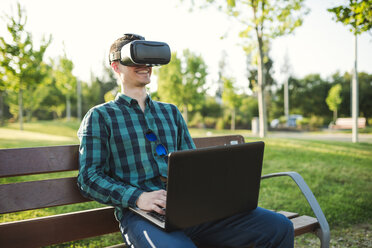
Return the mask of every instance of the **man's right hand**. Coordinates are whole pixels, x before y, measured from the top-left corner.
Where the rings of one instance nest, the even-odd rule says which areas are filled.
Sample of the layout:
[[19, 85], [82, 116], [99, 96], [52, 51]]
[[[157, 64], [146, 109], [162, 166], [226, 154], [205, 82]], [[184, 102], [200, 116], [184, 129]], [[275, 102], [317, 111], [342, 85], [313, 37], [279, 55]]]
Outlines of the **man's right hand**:
[[139, 197], [136, 203], [138, 208], [148, 211], [154, 211], [160, 214], [166, 215], [164, 210], [166, 207], [166, 200], [167, 192], [164, 190], [157, 190], [159, 191], [146, 192], [142, 193]]

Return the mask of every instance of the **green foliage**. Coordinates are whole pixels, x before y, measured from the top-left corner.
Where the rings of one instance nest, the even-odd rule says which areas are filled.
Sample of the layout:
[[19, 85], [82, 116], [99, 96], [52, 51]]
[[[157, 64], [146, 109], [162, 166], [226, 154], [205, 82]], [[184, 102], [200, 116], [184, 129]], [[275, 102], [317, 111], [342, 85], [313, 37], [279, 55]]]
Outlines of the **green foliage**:
[[[266, 32], [265, 35], [272, 38], [291, 33], [294, 29], [302, 24], [303, 16], [309, 11], [304, 7], [303, 0], [285, 1], [268, 1], [264, 0], [244, 1], [231, 1], [227, 0], [226, 3], [228, 13], [238, 19], [248, 27], [240, 35], [247, 37], [249, 32], [255, 30], [257, 27], [262, 29], [265, 25]], [[250, 19], [248, 13], [252, 13]]]
[[258, 103], [257, 98], [247, 95], [243, 95], [241, 96], [242, 100], [241, 107], [240, 105], [237, 114], [237, 122], [236, 124], [238, 128], [251, 128], [251, 121], [253, 117], [257, 117], [258, 115]]
[[[35, 100], [38, 98], [45, 92], [40, 88], [44, 81], [48, 73], [48, 68], [43, 60], [44, 54], [51, 41], [51, 35], [48, 40], [43, 39], [39, 48], [35, 48], [32, 39], [32, 35], [24, 29], [25, 27], [27, 18], [24, 11], [18, 2], [17, 7], [17, 16], [13, 17], [6, 15], [3, 18], [7, 24], [7, 29], [11, 37], [11, 38], [8, 42], [4, 37], [0, 37], [0, 74], [1, 78], [0, 87], [5, 88], [12, 93], [19, 93], [18, 97], [18, 101], [12, 101], [11, 104], [18, 104], [20, 108], [9, 106], [14, 115], [19, 115], [18, 111], [23, 111], [23, 104], [25, 104], [25, 108], [29, 111], [29, 116], [39, 105], [41, 100]], [[16, 99], [14, 96], [9, 99]], [[23, 90], [26, 94], [23, 95]]]
[[324, 126], [325, 122], [323, 117], [313, 115], [310, 117], [305, 117], [301, 119], [296, 120], [296, 124], [298, 128], [302, 130], [313, 131], [318, 130]]
[[[256, 58], [247, 64], [248, 79], [249, 83], [249, 87], [253, 92], [257, 92], [258, 82], [258, 73], [257, 62], [257, 58]], [[274, 62], [273, 61], [269, 56], [265, 56], [264, 64], [265, 82], [265, 89], [269, 89], [277, 84], [272, 75], [274, 74], [273, 67]], [[252, 57], [248, 54], [248, 58]]]
[[69, 59], [68, 59], [66, 54], [62, 55], [64, 56], [59, 56], [57, 63], [54, 70], [54, 76], [56, 81], [56, 85], [59, 90], [63, 95], [70, 97], [73, 95], [76, 95], [77, 78], [74, 76], [72, 72], [74, 67], [73, 62]]
[[342, 100], [341, 96], [340, 95], [342, 89], [340, 84], [337, 84], [333, 86], [332, 87], [329, 91], [328, 95], [326, 99], [326, 102], [330, 110], [333, 111], [337, 110], [338, 106], [341, 104]]
[[2, 37], [0, 37], [0, 64], [5, 72], [6, 83], [8, 83], [7, 88], [11, 87], [13, 90], [17, 91], [26, 87], [25, 85], [21, 85], [20, 82], [24, 82], [26, 84], [36, 84], [40, 82], [44, 75], [42, 66], [44, 66], [43, 59], [44, 54], [51, 41], [51, 37], [47, 40], [43, 40], [39, 48], [35, 50], [32, 40], [32, 36], [29, 32], [25, 31], [25, 27], [27, 18], [24, 11], [18, 3], [18, 17], [12, 17], [6, 16], [4, 18], [7, 22], [7, 28], [12, 38], [12, 40], [8, 42]]
[[[328, 92], [332, 85], [327, 81], [321, 78], [319, 74], [313, 74], [311, 75], [306, 75], [303, 79], [299, 79], [292, 77], [289, 78], [289, 93], [290, 113], [295, 114], [300, 114], [306, 117], [317, 116], [329, 116], [331, 112], [329, 110], [325, 102]], [[276, 92], [275, 98], [276, 98], [274, 105], [276, 105], [278, 109], [284, 109], [284, 93], [284, 85], [282, 88]], [[284, 113], [284, 111], [276, 113], [279, 115], [274, 117], [277, 118]]]
[[72, 71], [74, 67], [73, 63], [69, 58], [68, 60], [67, 56], [65, 52], [64, 55], [59, 57], [56, 65], [54, 71], [55, 84], [58, 89], [66, 99], [66, 115], [67, 119], [71, 119], [71, 99], [77, 95], [77, 79], [72, 73]]
[[223, 78], [224, 86], [224, 90], [222, 94], [222, 98], [223, 102], [229, 109], [234, 110], [240, 106], [242, 100], [239, 94], [237, 94], [237, 90], [234, 85], [235, 83], [234, 79], [230, 78]]
[[223, 108], [221, 104], [217, 103], [216, 99], [213, 97], [206, 95], [205, 94], [205, 98], [200, 108], [199, 112], [202, 118], [203, 126], [209, 128], [215, 128], [217, 123], [218, 118], [222, 116], [223, 114]]
[[206, 78], [207, 74], [207, 67], [201, 56], [196, 55], [188, 50], [184, 50], [182, 58], [177, 57], [177, 53], [173, 53], [171, 62], [167, 66], [163, 66], [157, 71], [158, 77], [158, 96], [161, 101], [173, 103], [183, 110], [187, 122], [187, 112], [200, 108], [204, 99]]
[[113, 99], [120, 90], [115, 76], [110, 68], [104, 65], [104, 69], [102, 77], [97, 77], [93, 75], [90, 84], [85, 83], [82, 85], [83, 105], [83, 113], [85, 113], [92, 107], [96, 105], [101, 104], [108, 101]]
[[340, 22], [347, 26], [351, 26], [350, 30], [354, 35], [360, 34], [369, 30], [372, 28], [372, 0], [349, 0], [349, 3], [346, 5], [340, 5], [336, 7], [328, 9], [328, 11], [334, 14], [334, 19], [338, 22]]
[[[359, 110], [361, 116], [366, 117], [367, 121], [367, 125], [369, 124], [368, 119], [372, 117], [372, 75], [365, 73], [362, 72], [358, 73], [359, 95]], [[342, 86], [342, 90], [340, 94], [342, 101], [339, 107], [338, 112], [339, 116], [346, 117], [351, 117], [351, 100], [350, 98], [351, 94], [350, 83], [352, 78], [350, 74], [346, 73], [342, 75], [339, 73], [335, 73], [329, 81], [332, 85], [339, 84]]]
[[245, 26], [239, 35], [243, 42], [242, 46], [246, 53], [249, 54], [256, 50], [257, 64], [257, 93], [258, 93], [260, 124], [263, 128], [260, 129], [260, 136], [265, 138], [267, 126], [267, 118], [265, 96], [265, 85], [266, 85], [264, 69], [264, 63], [266, 59], [267, 51], [271, 39], [284, 35], [292, 33], [298, 27], [302, 25], [303, 17], [309, 11], [304, 6], [304, 0], [279, 0], [273, 1], [261, 0], [243, 1], [229, 0], [223, 1], [205, 0], [206, 5], [215, 5], [218, 9], [225, 10], [227, 14], [242, 23]]
[[[290, 114], [300, 114], [306, 117], [316, 116], [324, 118], [324, 125], [328, 125], [331, 120], [332, 122], [332, 113], [326, 103], [328, 93], [333, 86], [338, 84], [341, 85], [340, 95], [341, 101], [338, 106], [337, 114], [341, 117], [351, 117], [350, 102], [350, 88], [351, 76], [348, 72], [342, 75], [340, 73], [336, 73], [325, 79], [321, 78], [319, 74], [308, 75], [303, 78], [289, 78], [289, 96]], [[358, 73], [359, 89], [359, 107], [361, 116], [366, 117], [367, 119], [372, 117], [372, 75], [365, 73]], [[283, 86], [274, 93], [271, 109], [271, 119], [278, 118], [283, 115], [284, 98], [284, 88]]]
[[222, 77], [224, 88], [222, 95], [222, 99], [224, 104], [228, 107], [229, 111], [231, 114], [231, 130], [235, 130], [236, 110], [241, 104], [242, 99], [239, 94], [236, 93], [236, 89], [234, 85], [234, 79], [230, 78], [228, 78]]
[[183, 107], [183, 103], [182, 99], [178, 94], [182, 93], [183, 85], [183, 79], [181, 63], [181, 59], [177, 55], [177, 53], [172, 53], [172, 58], [169, 64], [165, 66], [160, 67], [160, 68], [156, 73], [158, 76], [158, 91], [157, 89], [159, 99], [166, 102], [171, 102], [179, 107]]
[[332, 87], [329, 91], [328, 95], [326, 99], [326, 102], [330, 110], [334, 112], [334, 118], [333, 120], [335, 121], [337, 117], [337, 112], [338, 108], [342, 101], [342, 99], [340, 95], [342, 90], [342, 88], [340, 84], [337, 84], [333, 86]]

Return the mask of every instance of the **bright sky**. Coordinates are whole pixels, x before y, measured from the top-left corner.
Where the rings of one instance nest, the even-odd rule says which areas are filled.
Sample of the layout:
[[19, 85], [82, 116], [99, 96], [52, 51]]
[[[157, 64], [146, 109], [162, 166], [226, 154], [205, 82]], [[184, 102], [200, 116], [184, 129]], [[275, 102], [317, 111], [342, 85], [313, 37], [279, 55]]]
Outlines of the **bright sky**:
[[[102, 72], [102, 64], [107, 65], [108, 50], [112, 42], [123, 34], [132, 32], [145, 36], [147, 40], [163, 41], [168, 43], [173, 51], [180, 53], [187, 48], [203, 57], [209, 68], [209, 84], [215, 82], [218, 77], [218, 64], [225, 49], [227, 53], [227, 75], [236, 78], [240, 86], [246, 88], [248, 84], [246, 77], [246, 56], [239, 44], [237, 25], [223, 13], [216, 11], [212, 8], [190, 12], [186, 4], [182, 4], [179, 0], [108, 0], [104, 1], [94, 0], [48, 0], [18, 0], [25, 9], [28, 18], [26, 29], [32, 33], [35, 44], [39, 43], [43, 35], [53, 34], [53, 41], [46, 53], [47, 57], [55, 58], [63, 53], [63, 45], [68, 56], [75, 65], [74, 74], [84, 81], [89, 82], [91, 73], [99, 76]], [[303, 26], [296, 29], [294, 34], [276, 39], [272, 45], [270, 56], [274, 60], [275, 78], [281, 81], [280, 69], [284, 61], [284, 55], [288, 54], [292, 74], [300, 78], [311, 73], [320, 73], [324, 78], [338, 71], [342, 72], [351, 71], [354, 61], [354, 39], [348, 28], [332, 20], [332, 15], [325, 10], [334, 6], [340, 1], [307, 0], [306, 4], [311, 10], [310, 14], [305, 17]], [[358, 38], [358, 70], [372, 73], [372, 36], [365, 33]], [[0, 16], [7, 14], [16, 15], [16, 0], [0, 0]], [[7, 32], [4, 21], [0, 18], [0, 35], [5, 36]], [[220, 37], [227, 33], [227, 38], [221, 41]]]

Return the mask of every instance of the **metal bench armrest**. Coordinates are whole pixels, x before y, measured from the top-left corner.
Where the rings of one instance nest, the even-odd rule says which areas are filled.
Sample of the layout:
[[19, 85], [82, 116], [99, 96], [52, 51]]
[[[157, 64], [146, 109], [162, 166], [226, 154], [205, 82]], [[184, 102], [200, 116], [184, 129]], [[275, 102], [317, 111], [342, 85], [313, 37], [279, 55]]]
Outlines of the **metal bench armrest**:
[[316, 234], [319, 238], [321, 242], [321, 248], [328, 248], [330, 241], [330, 231], [328, 223], [325, 216], [318, 203], [314, 195], [300, 174], [296, 172], [280, 172], [278, 173], [274, 173], [265, 175], [260, 178], [263, 179], [282, 176], [288, 176], [292, 178], [300, 189], [303, 194], [308, 202], [314, 213], [319, 223], [320, 227]]

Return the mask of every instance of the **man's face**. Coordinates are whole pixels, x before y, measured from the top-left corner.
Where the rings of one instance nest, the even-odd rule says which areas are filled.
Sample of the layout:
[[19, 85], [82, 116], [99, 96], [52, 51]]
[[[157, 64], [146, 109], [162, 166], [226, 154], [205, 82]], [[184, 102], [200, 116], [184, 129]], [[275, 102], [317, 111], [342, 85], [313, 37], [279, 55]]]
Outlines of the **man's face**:
[[119, 63], [118, 62], [118, 67], [121, 73], [121, 78], [124, 83], [124, 84], [139, 87], [143, 87], [150, 83], [151, 79], [152, 69], [152, 67], [147, 66], [143, 65], [133, 66], [125, 66]]

